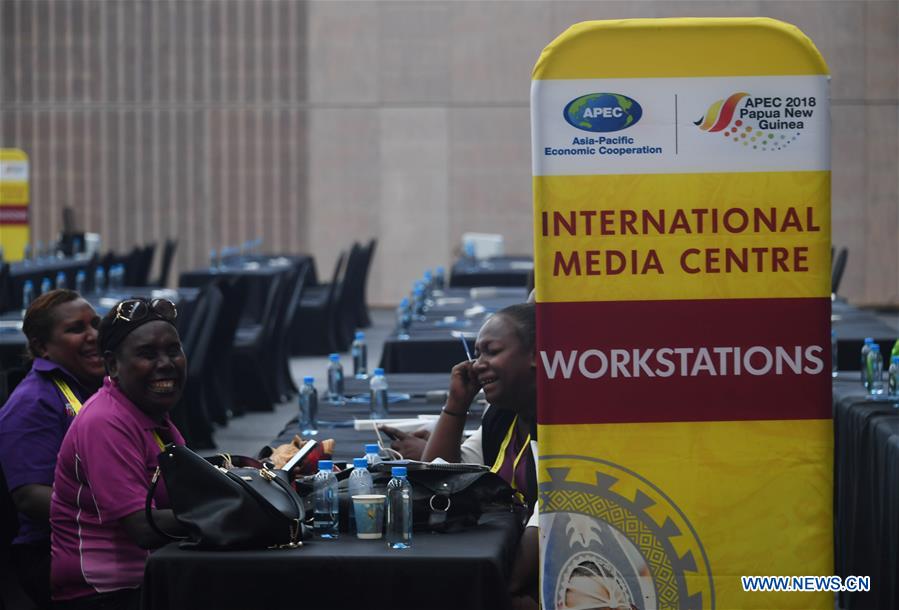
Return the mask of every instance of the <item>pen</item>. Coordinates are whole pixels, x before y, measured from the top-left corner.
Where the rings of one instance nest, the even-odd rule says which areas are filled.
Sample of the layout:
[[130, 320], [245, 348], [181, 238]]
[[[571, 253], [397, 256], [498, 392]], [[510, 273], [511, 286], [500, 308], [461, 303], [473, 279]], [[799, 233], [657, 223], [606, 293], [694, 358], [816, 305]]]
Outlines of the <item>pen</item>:
[[464, 336], [460, 334], [460, 340], [462, 341], [465, 352], [466, 355], [469, 362], [474, 362], [474, 359], [472, 357], [468, 347], [467, 342]]

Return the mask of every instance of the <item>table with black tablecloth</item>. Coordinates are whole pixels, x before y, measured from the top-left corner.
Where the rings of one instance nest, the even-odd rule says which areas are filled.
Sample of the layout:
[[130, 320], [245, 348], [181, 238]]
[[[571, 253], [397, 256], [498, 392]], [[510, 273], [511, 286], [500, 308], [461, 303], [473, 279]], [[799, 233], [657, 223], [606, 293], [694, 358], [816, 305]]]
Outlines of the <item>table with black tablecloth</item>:
[[467, 338], [470, 351], [474, 350], [474, 340], [486, 316], [510, 305], [524, 302], [528, 298], [525, 290], [517, 288], [499, 287], [495, 288], [449, 289], [438, 293], [433, 303], [419, 320], [414, 321], [406, 333], [395, 332], [385, 339], [380, 365], [388, 373], [449, 373], [454, 366], [466, 358], [460, 337]]
[[440, 534], [415, 532], [411, 550], [390, 550], [383, 540], [359, 540], [345, 533], [336, 541], [313, 540], [294, 550], [216, 551], [183, 550], [174, 544], [155, 551], [148, 560], [142, 593], [144, 610], [170, 610], [192, 608], [224, 610], [279, 610], [292, 608], [332, 610], [347, 609], [430, 609], [502, 610], [507, 607], [506, 582], [520, 534], [519, 524], [512, 513], [495, 513], [483, 516], [478, 526], [458, 532]]
[[899, 335], [899, 330], [891, 328], [872, 313], [853, 306], [839, 299], [832, 302], [831, 325], [833, 330], [836, 334], [838, 345], [838, 366], [840, 370], [853, 370], [858, 371], [860, 367], [860, 353], [865, 337], [872, 337], [880, 346], [884, 359], [884, 370], [888, 370], [889, 362], [888, 358], [893, 345]]
[[493, 256], [485, 259], [461, 259], [454, 263], [451, 269], [449, 285], [453, 287], [505, 286], [527, 287], [528, 279], [533, 270], [533, 260], [531, 256], [523, 255]]
[[841, 593], [841, 607], [849, 609], [859, 608], [892, 609], [899, 607], [899, 401], [882, 397], [875, 399], [866, 397], [856, 372], [842, 372], [834, 384], [834, 427], [835, 441], [834, 464], [835, 572], [841, 576], [858, 575], [871, 577], [871, 592]]
[[54, 287], [57, 275], [61, 273], [65, 276], [66, 284], [69, 288], [75, 288], [77, 272], [81, 271], [85, 273], [86, 286], [93, 287], [93, 281], [92, 272], [96, 264], [96, 260], [92, 258], [76, 257], [69, 257], [60, 259], [54, 258], [38, 261], [22, 261], [10, 263], [9, 274], [6, 287], [0, 286], [6, 292], [0, 296], [0, 303], [6, 303], [7, 308], [14, 309], [20, 307], [23, 300], [23, 287], [26, 281], [32, 281], [35, 295], [39, 293], [39, 288], [43, 279], [48, 278]]
[[[355, 430], [353, 421], [369, 419], [370, 405], [364, 402], [350, 402], [340, 406], [329, 404], [322, 391], [319, 397], [318, 432], [316, 439], [335, 439], [334, 460], [342, 462], [351, 462], [353, 458], [363, 456], [365, 444], [378, 442], [377, 434], [371, 429]], [[413, 419], [420, 415], [438, 415], [445, 402], [445, 393], [449, 386], [449, 372], [441, 374], [404, 374], [388, 375], [389, 392], [408, 394], [410, 399], [389, 404], [389, 418], [404, 419]], [[273, 447], [290, 442], [299, 431], [298, 421], [295, 417], [286, 423], [281, 431], [269, 444]], [[368, 396], [368, 381], [351, 378], [346, 380], [345, 391], [347, 396]], [[466, 429], [473, 430], [479, 426], [485, 404], [476, 401], [467, 417]], [[389, 439], [383, 435], [383, 443], [389, 443]], [[426, 425], [426, 421], [422, 419], [422, 426]]]

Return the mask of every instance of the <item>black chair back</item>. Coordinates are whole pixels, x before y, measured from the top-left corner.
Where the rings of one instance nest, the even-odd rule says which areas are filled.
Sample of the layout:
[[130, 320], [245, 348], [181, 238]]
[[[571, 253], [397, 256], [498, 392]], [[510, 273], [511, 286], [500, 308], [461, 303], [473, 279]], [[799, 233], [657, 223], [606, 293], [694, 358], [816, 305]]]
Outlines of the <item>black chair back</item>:
[[164, 246], [160, 266], [159, 276], [153, 285], [157, 287], [167, 287], [168, 279], [177, 244], [177, 240], [171, 239], [167, 239]]
[[848, 257], [848, 248], [844, 247], [839, 250], [832, 268], [832, 293], [837, 294], [840, 286], [842, 277], [844, 273]]

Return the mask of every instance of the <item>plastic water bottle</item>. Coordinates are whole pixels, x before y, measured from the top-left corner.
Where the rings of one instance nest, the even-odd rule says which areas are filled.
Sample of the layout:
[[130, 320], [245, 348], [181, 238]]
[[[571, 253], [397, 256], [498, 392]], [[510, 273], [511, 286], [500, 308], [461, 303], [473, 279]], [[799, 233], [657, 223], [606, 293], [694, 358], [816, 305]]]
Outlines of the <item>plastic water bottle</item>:
[[300, 431], [302, 436], [317, 435], [317, 424], [318, 396], [314, 383], [314, 378], [311, 376], [305, 376], [302, 385], [299, 389], [299, 396], [298, 400], [299, 408], [299, 423]]
[[383, 368], [376, 368], [370, 382], [370, 419], [385, 419], [388, 415], [388, 385]]
[[365, 444], [365, 457], [369, 468], [370, 468], [377, 464], [382, 462], [380, 455], [380, 449], [379, 445], [375, 443]]
[[832, 363], [832, 378], [838, 378], [838, 343], [836, 334], [835, 330], [831, 330], [831, 341]]
[[899, 355], [891, 357], [891, 364], [889, 368], [888, 375], [887, 394], [893, 398], [899, 398]]
[[319, 470], [313, 478], [313, 493], [314, 515], [313, 528], [316, 535], [320, 538], [326, 540], [336, 540], [338, 536], [338, 482], [333, 473], [333, 462], [329, 460], [318, 460]]
[[86, 275], [83, 270], [79, 270], [76, 274], [75, 283], [75, 288], [76, 292], [83, 295], [85, 293]]
[[368, 377], [367, 372], [367, 347], [365, 341], [365, 333], [358, 330], [355, 334], [355, 339], [351, 347], [354, 375], [356, 379], [365, 379]]
[[209, 255], [209, 265], [210, 269], [214, 270], [219, 267], [219, 261], [216, 249], [212, 248]]
[[868, 373], [868, 359], [867, 357], [873, 343], [873, 338], [871, 337], [864, 338], [864, 343], [861, 350], [860, 369], [861, 382], [867, 392], [870, 388], [870, 379]]
[[32, 280], [26, 280], [23, 285], [23, 292], [22, 303], [23, 317], [25, 310], [26, 312], [34, 298], [34, 286]]
[[[353, 470], [350, 474], [348, 481], [348, 492], [351, 499], [356, 495], [367, 495], [372, 494], [373, 486], [373, 482], [371, 474], [367, 469], [368, 463], [366, 457], [358, 457], [353, 460]], [[351, 503], [349, 513], [349, 531], [355, 534], [355, 512]]]
[[445, 287], [445, 268], [442, 266], [437, 266], [435, 273], [435, 287], [440, 290], [443, 290]]
[[881, 395], [884, 393], [883, 372], [883, 359], [880, 351], [880, 347], [877, 343], [872, 343], [867, 356], [868, 362], [867, 369], [870, 376], [870, 385], [869, 393], [872, 395]]
[[344, 400], [344, 375], [342, 366], [340, 362], [340, 356], [336, 352], [329, 355], [330, 364], [327, 371], [328, 387], [328, 398], [330, 403], [335, 404], [343, 404]]
[[899, 339], [897, 339], [891, 351], [891, 360], [893, 358], [892, 357], [899, 356]]
[[41, 294], [45, 294], [51, 290], [52, 290], [52, 285], [51, 281], [49, 277], [44, 277], [41, 282], [40, 288]]
[[418, 285], [413, 292], [414, 295], [413, 300], [413, 313], [416, 318], [422, 318], [425, 310], [425, 301], [424, 288]]
[[61, 271], [56, 274], [55, 283], [55, 289], [63, 289], [67, 288], [66, 276], [64, 272]]
[[412, 489], [407, 477], [407, 471], [406, 467], [397, 466], [392, 468], [392, 477], [387, 486], [386, 502], [387, 514], [386, 536], [388, 547], [394, 549], [406, 549], [411, 548], [412, 540]]
[[23, 263], [27, 264], [30, 263], [33, 255], [33, 251], [30, 243], [25, 243], [23, 250]]
[[401, 301], [397, 311], [397, 322], [399, 330], [398, 338], [403, 339], [408, 339], [409, 337], [408, 332], [410, 328], [412, 320], [411, 306], [408, 298], [404, 297]]
[[104, 267], [101, 265], [96, 268], [94, 275], [94, 291], [96, 294], [100, 294], [104, 292], [106, 288], [106, 277]]

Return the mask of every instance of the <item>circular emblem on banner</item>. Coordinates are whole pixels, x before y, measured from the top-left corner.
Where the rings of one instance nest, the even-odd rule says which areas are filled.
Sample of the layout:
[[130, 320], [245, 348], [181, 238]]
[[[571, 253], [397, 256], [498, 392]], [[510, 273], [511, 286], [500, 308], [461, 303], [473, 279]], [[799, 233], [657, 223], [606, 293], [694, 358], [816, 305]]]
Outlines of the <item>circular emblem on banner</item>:
[[637, 101], [627, 96], [616, 93], [591, 93], [571, 100], [564, 109], [563, 116], [570, 125], [582, 130], [592, 132], [613, 132], [622, 130], [632, 126], [638, 122], [642, 116], [642, 107]]
[[541, 545], [543, 558], [542, 607], [558, 610], [584, 610], [590, 608], [605, 608], [633, 610], [697, 610], [715, 607], [714, 586], [706, 553], [697, 534], [683, 513], [660, 489], [638, 474], [606, 461], [582, 456], [540, 456], [541, 481], [539, 488]]

